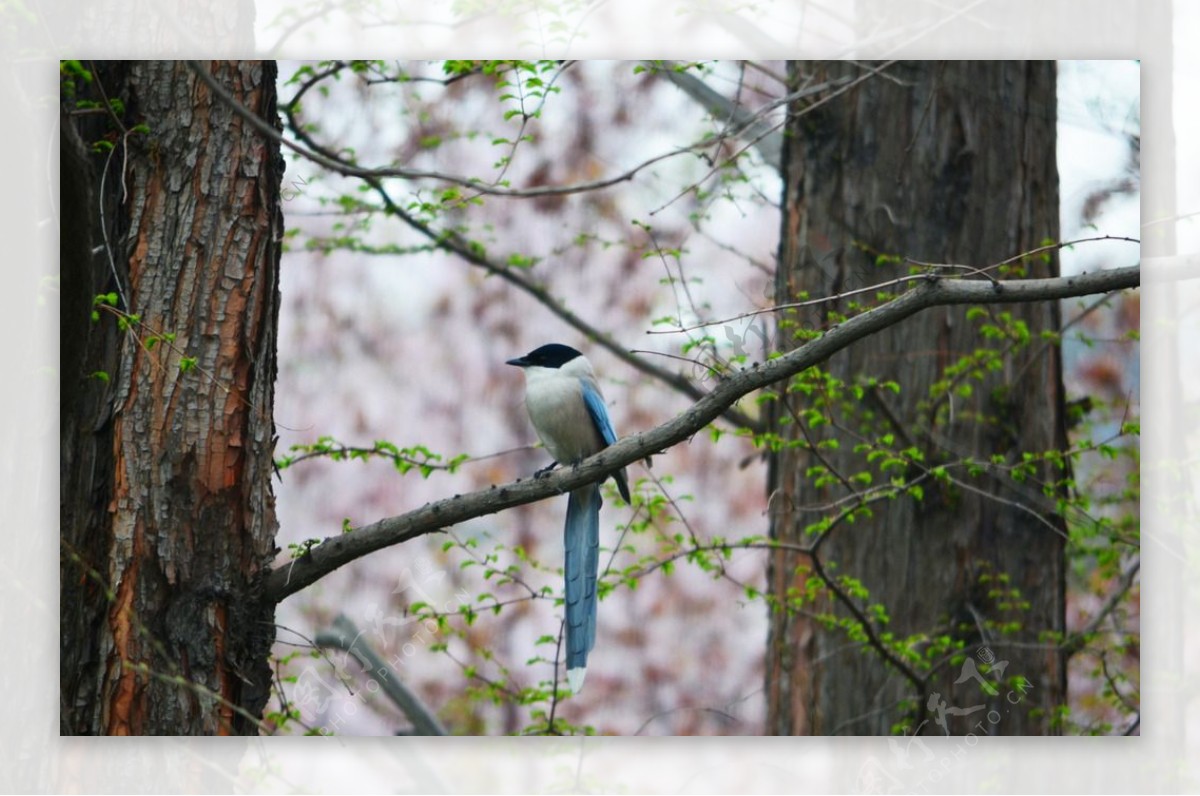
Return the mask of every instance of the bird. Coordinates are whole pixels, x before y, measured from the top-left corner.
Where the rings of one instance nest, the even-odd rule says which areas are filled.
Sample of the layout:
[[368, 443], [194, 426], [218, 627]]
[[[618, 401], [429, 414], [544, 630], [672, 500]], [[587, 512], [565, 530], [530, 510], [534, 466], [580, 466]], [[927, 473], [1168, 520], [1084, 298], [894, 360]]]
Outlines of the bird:
[[[551, 343], [542, 346], [521, 357], [507, 360], [506, 364], [522, 368], [525, 380], [525, 403], [532, 424], [538, 436], [555, 461], [535, 474], [540, 475], [559, 465], [575, 465], [615, 442], [616, 436], [591, 364], [581, 352], [565, 344]], [[598, 483], [592, 483], [574, 490], [569, 494], [564, 533], [564, 556], [567, 665], [568, 686], [573, 693], [580, 693], [585, 679], [588, 654], [595, 643], [599, 554], [599, 513], [602, 502]], [[631, 504], [626, 472], [623, 468], [612, 475], [622, 499]]]

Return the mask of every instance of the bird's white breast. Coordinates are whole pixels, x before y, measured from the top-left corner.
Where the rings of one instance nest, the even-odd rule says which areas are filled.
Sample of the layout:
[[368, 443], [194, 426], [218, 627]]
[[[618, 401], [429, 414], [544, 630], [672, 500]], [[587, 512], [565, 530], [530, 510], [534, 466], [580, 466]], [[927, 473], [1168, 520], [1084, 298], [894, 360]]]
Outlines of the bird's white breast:
[[579, 376], [565, 369], [535, 367], [525, 367], [526, 385], [526, 404], [532, 422], [542, 442], [560, 464], [576, 463], [600, 450], [602, 442], [584, 403]]

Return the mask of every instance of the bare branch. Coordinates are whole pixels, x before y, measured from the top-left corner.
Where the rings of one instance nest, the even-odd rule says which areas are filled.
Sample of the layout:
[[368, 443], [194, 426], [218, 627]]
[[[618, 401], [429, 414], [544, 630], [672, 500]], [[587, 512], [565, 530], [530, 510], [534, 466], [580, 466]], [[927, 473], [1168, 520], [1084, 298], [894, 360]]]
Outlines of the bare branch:
[[335, 619], [330, 629], [321, 631], [315, 638], [315, 643], [320, 646], [340, 649], [353, 656], [364, 668], [367, 674], [379, 684], [392, 702], [402, 711], [412, 724], [416, 735], [429, 736], [447, 735], [447, 731], [433, 713], [404, 685], [396, 671], [368, 644], [361, 640], [362, 633], [351, 620], [340, 613]]
[[[432, 242], [434, 247], [450, 252], [521, 289], [591, 341], [599, 345], [630, 366], [653, 377], [693, 399], [700, 400], [706, 393], [683, 376], [660, 367], [624, 348], [608, 334], [580, 317], [533, 280], [526, 272], [493, 262], [468, 241], [453, 231], [439, 232], [398, 206], [386, 192], [380, 181], [370, 178], [365, 180], [382, 198], [389, 213], [399, 218]], [[760, 424], [734, 408], [728, 408], [721, 414], [734, 425], [753, 430]]]
[[713, 89], [704, 81], [688, 72], [669, 67], [661, 71], [664, 77], [682, 90], [714, 116], [728, 124], [728, 133], [740, 137], [744, 135], [756, 142], [756, 147], [765, 162], [778, 173], [782, 167], [782, 132], [766, 124], [761, 117], [730, 100]]
[[410, 512], [327, 539], [301, 557], [268, 573], [265, 598], [278, 602], [313, 583], [338, 568], [369, 553], [475, 518], [563, 493], [602, 480], [623, 467], [682, 442], [704, 428], [745, 395], [781, 381], [823, 361], [854, 342], [881, 331], [925, 309], [936, 306], [964, 304], [1012, 303], [1052, 300], [1132, 288], [1139, 285], [1141, 269], [1136, 266], [1068, 277], [1006, 281], [995, 284], [973, 280], [945, 279], [930, 276], [893, 301], [849, 319], [790, 352], [765, 363], [758, 363], [724, 380], [682, 414], [650, 431], [631, 435], [574, 467], [565, 467], [542, 478], [524, 480], [434, 502]]

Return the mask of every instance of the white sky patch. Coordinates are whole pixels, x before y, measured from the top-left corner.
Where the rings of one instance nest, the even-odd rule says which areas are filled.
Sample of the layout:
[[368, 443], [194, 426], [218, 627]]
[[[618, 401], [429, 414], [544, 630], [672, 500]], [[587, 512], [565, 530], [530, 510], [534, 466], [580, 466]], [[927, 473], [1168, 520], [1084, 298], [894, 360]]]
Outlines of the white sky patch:
[[[1138, 238], [1140, 234], [1140, 189], [1136, 173], [1130, 169], [1130, 137], [1140, 133], [1140, 67], [1136, 61], [1061, 61], [1059, 65], [1059, 107], [1057, 151], [1060, 182], [1061, 236], [1066, 240], [1103, 235]], [[1072, 274], [1101, 267], [1115, 267], [1135, 264], [1137, 255], [1136, 244], [1086, 244], [1065, 250], [1061, 254], [1062, 273]], [[1089, 224], [1081, 218], [1084, 204], [1099, 191], [1116, 188], [1121, 179], [1127, 176], [1134, 180], [1132, 193], [1113, 193]]]

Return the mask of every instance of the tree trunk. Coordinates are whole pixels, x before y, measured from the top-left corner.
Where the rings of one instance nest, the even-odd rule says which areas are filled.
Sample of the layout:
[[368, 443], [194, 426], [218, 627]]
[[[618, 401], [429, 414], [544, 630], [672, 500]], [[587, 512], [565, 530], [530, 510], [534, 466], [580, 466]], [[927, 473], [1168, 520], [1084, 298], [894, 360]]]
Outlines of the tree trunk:
[[[904, 495], [870, 505], [873, 516], [835, 526], [821, 542], [816, 566], [803, 553], [779, 551], [770, 561], [769, 582], [775, 600], [793, 607], [772, 613], [767, 665], [768, 732], [775, 734], [1045, 734], [1055, 732], [1055, 710], [1065, 703], [1065, 657], [1053, 643], [1065, 625], [1064, 522], [1039, 486], [1064, 474], [1045, 465], [1023, 487], [991, 464], [995, 455], [1007, 466], [1022, 461], [1022, 453], [1065, 449], [1060, 349], [1038, 335], [1059, 330], [1058, 302], [1006, 306], [977, 318], [954, 306], [926, 312], [848, 349], [824, 363], [824, 372], [863, 389], [862, 396], [790, 391], [775, 404], [773, 417], [785, 445], [773, 460], [770, 485], [772, 534], [782, 542], [811, 547], [813, 511], [860, 488], [849, 477], [870, 470], [877, 485], [891, 475], [910, 479], [935, 465], [971, 459], [985, 464], [976, 476], [950, 465], [957, 484], [926, 478], [923, 497]], [[929, 263], [990, 265], [1059, 237], [1054, 63], [930, 62], [897, 64], [810, 111], [790, 107], [785, 147], [783, 212], [776, 301], [837, 295], [910, 273], [904, 258]], [[831, 578], [855, 577], [870, 595], [849, 597], [871, 621], [881, 646], [922, 633], [906, 673], [865, 642], [812, 617], [826, 612], [854, 627], [861, 621], [826, 587], [803, 612], [794, 609], [818, 567]], [[828, 311], [850, 314], [876, 301], [874, 290], [826, 304], [804, 307], [781, 324], [781, 349], [796, 348], [795, 330], [829, 328]], [[854, 447], [889, 435], [891, 449], [919, 448], [925, 461], [900, 473], [875, 470]], [[792, 81], [815, 74], [814, 82], [863, 76], [865, 67], [848, 63], [791, 65]], [[1000, 369], [955, 377], [952, 365], [987, 346], [1003, 350]], [[980, 326], [1026, 323], [1030, 343], [987, 339]], [[1018, 264], [1029, 277], [1057, 276], [1057, 258], [1031, 257]], [[797, 422], [818, 397], [829, 426]], [[837, 476], [816, 487], [809, 468], [828, 466]], [[868, 377], [899, 382], [899, 394], [868, 384]], [[869, 614], [868, 603], [884, 606], [888, 619]], [[814, 452], [807, 439], [839, 442]], [[935, 384], [951, 377], [949, 393]], [[940, 637], [945, 651], [931, 652]]]
[[[264, 139], [200, 82], [182, 62], [99, 63], [90, 78], [70, 78], [75, 97], [65, 94], [61, 149], [62, 268], [61, 369], [61, 733], [66, 734], [252, 734], [270, 691], [269, 651], [274, 636], [273, 605], [259, 598], [261, 578], [273, 556], [276, 522], [271, 485], [279, 255], [282, 230], [279, 193], [283, 164], [277, 145]], [[218, 63], [204, 65], [235, 99], [268, 120], [275, 120], [275, 69], [272, 63]], [[113, 113], [75, 113], [77, 99], [120, 102]], [[113, 303], [92, 304], [97, 294], [112, 294]]]

